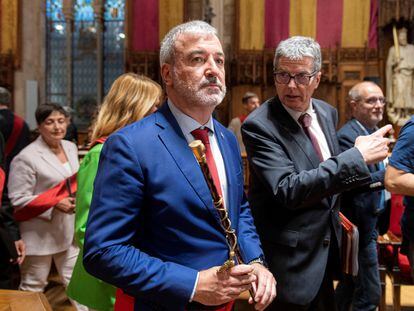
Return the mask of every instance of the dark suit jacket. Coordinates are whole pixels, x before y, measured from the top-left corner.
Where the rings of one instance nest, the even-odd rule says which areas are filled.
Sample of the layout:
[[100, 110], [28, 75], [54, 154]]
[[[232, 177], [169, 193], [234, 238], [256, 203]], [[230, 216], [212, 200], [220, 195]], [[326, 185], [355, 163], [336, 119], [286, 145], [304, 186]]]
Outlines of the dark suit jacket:
[[321, 163], [316, 155], [311, 142], [303, 130], [283, 107], [278, 98], [274, 96], [251, 114], [242, 126], [242, 132], [251, 169], [249, 199], [256, 225], [269, 266], [277, 281], [278, 299], [284, 302], [305, 305], [312, 301], [320, 287], [326, 269], [331, 238], [337, 239], [336, 244], [340, 244], [341, 228], [338, 215], [339, 203], [337, 194], [365, 181], [371, 177], [359, 151], [355, 147], [340, 154], [336, 134], [337, 112], [333, 107], [322, 101], [313, 99], [313, 105], [333, 157]]
[[[3, 196], [1, 204], [3, 208], [12, 214], [13, 210], [9, 201], [7, 187], [7, 183], [8, 175], [10, 164], [14, 157], [25, 147], [30, 143], [30, 131], [28, 126], [26, 122], [24, 122], [23, 127], [9, 156], [5, 159], [4, 163], [4, 167], [6, 174], [6, 185], [3, 190]], [[14, 125], [14, 120], [15, 114], [9, 109], [0, 109], [0, 133], [2, 134], [6, 144], [10, 138]], [[18, 235], [15, 231], [13, 234]]]
[[[378, 164], [368, 166], [372, 179], [368, 185], [350, 191], [342, 196], [341, 210], [352, 222], [358, 226], [360, 237], [360, 246], [364, 247], [376, 233], [376, 228], [378, 216], [377, 211], [379, 207], [383, 185], [385, 169], [380, 170]], [[360, 127], [355, 119], [350, 119], [338, 132], [338, 138], [341, 151], [347, 150], [353, 147], [356, 139], [359, 136], [368, 134]]]
[[[14, 241], [19, 240], [20, 238], [18, 227], [14, 220], [13, 216], [13, 212], [11, 208], [6, 209], [6, 206], [2, 206], [0, 205], [0, 269], [7, 271], [5, 267], [10, 265], [9, 261], [11, 257], [16, 255]], [[4, 156], [5, 142], [0, 131], [0, 167], [4, 172], [4, 164], [5, 160]], [[3, 288], [5, 283], [3, 277], [6, 274], [0, 273], [0, 288]], [[4, 190], [0, 188], [0, 192]]]
[[[9, 205], [1, 205], [0, 201], [0, 225], [5, 228], [13, 241], [19, 240], [20, 238], [19, 230], [13, 216], [13, 208]], [[5, 172], [6, 160], [4, 156], [5, 143], [2, 135], [0, 131], [0, 165]], [[1, 251], [0, 254], [7, 255]], [[3, 186], [6, 187], [6, 180]], [[3, 195], [7, 195], [7, 193], [3, 193]], [[4, 189], [0, 189], [1, 192]], [[0, 119], [1, 122], [1, 116]]]
[[[160, 110], [146, 118], [122, 129], [110, 136], [104, 144], [94, 185], [94, 193], [87, 226], [84, 251], [84, 264], [87, 271], [93, 275], [124, 290], [129, 294], [136, 297], [135, 310], [182, 310], [189, 301], [195, 283], [197, 272], [224, 263], [228, 258], [228, 247], [217, 212], [214, 208], [211, 195], [201, 170], [174, 116], [166, 104]], [[236, 139], [225, 127], [214, 120], [215, 133], [223, 157], [228, 183], [228, 210], [232, 225], [237, 231], [240, 248], [245, 262], [264, 256], [243, 189], [243, 178], [240, 154]]]

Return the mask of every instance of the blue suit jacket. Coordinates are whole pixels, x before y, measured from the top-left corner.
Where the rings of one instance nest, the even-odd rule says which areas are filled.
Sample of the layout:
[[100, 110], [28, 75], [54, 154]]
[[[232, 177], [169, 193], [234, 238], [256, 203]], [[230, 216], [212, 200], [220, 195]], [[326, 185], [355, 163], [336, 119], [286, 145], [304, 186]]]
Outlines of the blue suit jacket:
[[[364, 186], [355, 189], [345, 194], [342, 198], [341, 210], [352, 222], [358, 226], [360, 237], [360, 243], [362, 247], [366, 246], [372, 238], [376, 239], [376, 228], [378, 216], [377, 211], [379, 207], [382, 189], [385, 189], [383, 184], [385, 169], [380, 170], [378, 164], [373, 165], [368, 165], [371, 177], [371, 181]], [[357, 136], [366, 135], [366, 132], [360, 127], [355, 119], [350, 119], [338, 132], [338, 138], [341, 150], [344, 151], [353, 147]]]
[[[166, 104], [154, 114], [115, 133], [105, 142], [101, 156], [85, 238], [84, 263], [86, 270], [93, 275], [122, 289], [136, 298], [135, 309], [144, 310], [183, 310], [192, 293], [198, 271], [222, 264], [228, 259], [228, 247], [217, 213], [212, 204], [212, 198], [199, 166], [177, 122]], [[225, 165], [228, 187], [228, 209], [232, 225], [236, 229], [242, 254], [246, 262], [263, 255], [243, 189], [243, 178], [240, 154], [235, 136], [214, 119], [215, 132]]]

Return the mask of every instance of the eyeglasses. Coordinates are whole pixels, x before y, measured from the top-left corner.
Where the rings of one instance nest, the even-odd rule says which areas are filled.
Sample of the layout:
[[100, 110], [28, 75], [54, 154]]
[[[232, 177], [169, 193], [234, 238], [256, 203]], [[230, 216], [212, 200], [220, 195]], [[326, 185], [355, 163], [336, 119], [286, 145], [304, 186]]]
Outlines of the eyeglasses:
[[282, 84], [289, 84], [292, 78], [295, 82], [298, 85], [302, 85], [306, 86], [310, 84], [311, 79], [314, 77], [317, 72], [318, 71], [309, 74], [307, 73], [300, 73], [296, 75], [290, 75], [289, 73], [285, 72], [274, 72], [275, 79], [277, 83]]
[[387, 103], [385, 98], [384, 97], [379, 97], [373, 96], [364, 99], [360, 99], [363, 101], [367, 104], [371, 106], [373, 106], [378, 103], [382, 106], [385, 106], [386, 104]]

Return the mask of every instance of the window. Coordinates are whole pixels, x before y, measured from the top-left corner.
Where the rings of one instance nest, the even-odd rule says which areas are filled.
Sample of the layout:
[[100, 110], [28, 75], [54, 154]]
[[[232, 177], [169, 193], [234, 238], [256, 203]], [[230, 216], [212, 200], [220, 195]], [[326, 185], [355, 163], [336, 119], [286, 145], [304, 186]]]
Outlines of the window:
[[[47, 47], [46, 100], [64, 105], [68, 105], [73, 108], [75, 124], [82, 129], [86, 129], [90, 123], [95, 111], [97, 102], [102, 100], [103, 95], [107, 93], [113, 81], [124, 72], [124, 44], [125, 0], [109, 0], [103, 1], [103, 18], [101, 22], [95, 15], [94, 0], [72, 0], [72, 11], [73, 21], [67, 20], [63, 14], [64, 10], [62, 0], [46, 0], [46, 8], [47, 28], [46, 41]], [[102, 40], [101, 48], [98, 47], [100, 37]], [[100, 56], [104, 61], [99, 64]], [[73, 27], [69, 26], [73, 22]]]

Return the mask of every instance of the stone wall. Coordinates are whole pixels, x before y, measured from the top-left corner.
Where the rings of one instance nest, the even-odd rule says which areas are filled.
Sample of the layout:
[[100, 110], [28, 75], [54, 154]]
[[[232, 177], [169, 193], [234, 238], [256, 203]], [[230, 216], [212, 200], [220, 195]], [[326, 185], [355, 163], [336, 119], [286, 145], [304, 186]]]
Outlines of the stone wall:
[[21, 68], [15, 71], [15, 86], [14, 90], [15, 112], [23, 117], [26, 117], [26, 80], [34, 80], [38, 82], [38, 87], [39, 103], [44, 102], [45, 94], [45, 53], [46, 49], [45, 42], [45, 7], [44, 0], [32, 0], [30, 1], [21, 1], [22, 7], [21, 31], [22, 37], [22, 57]]

